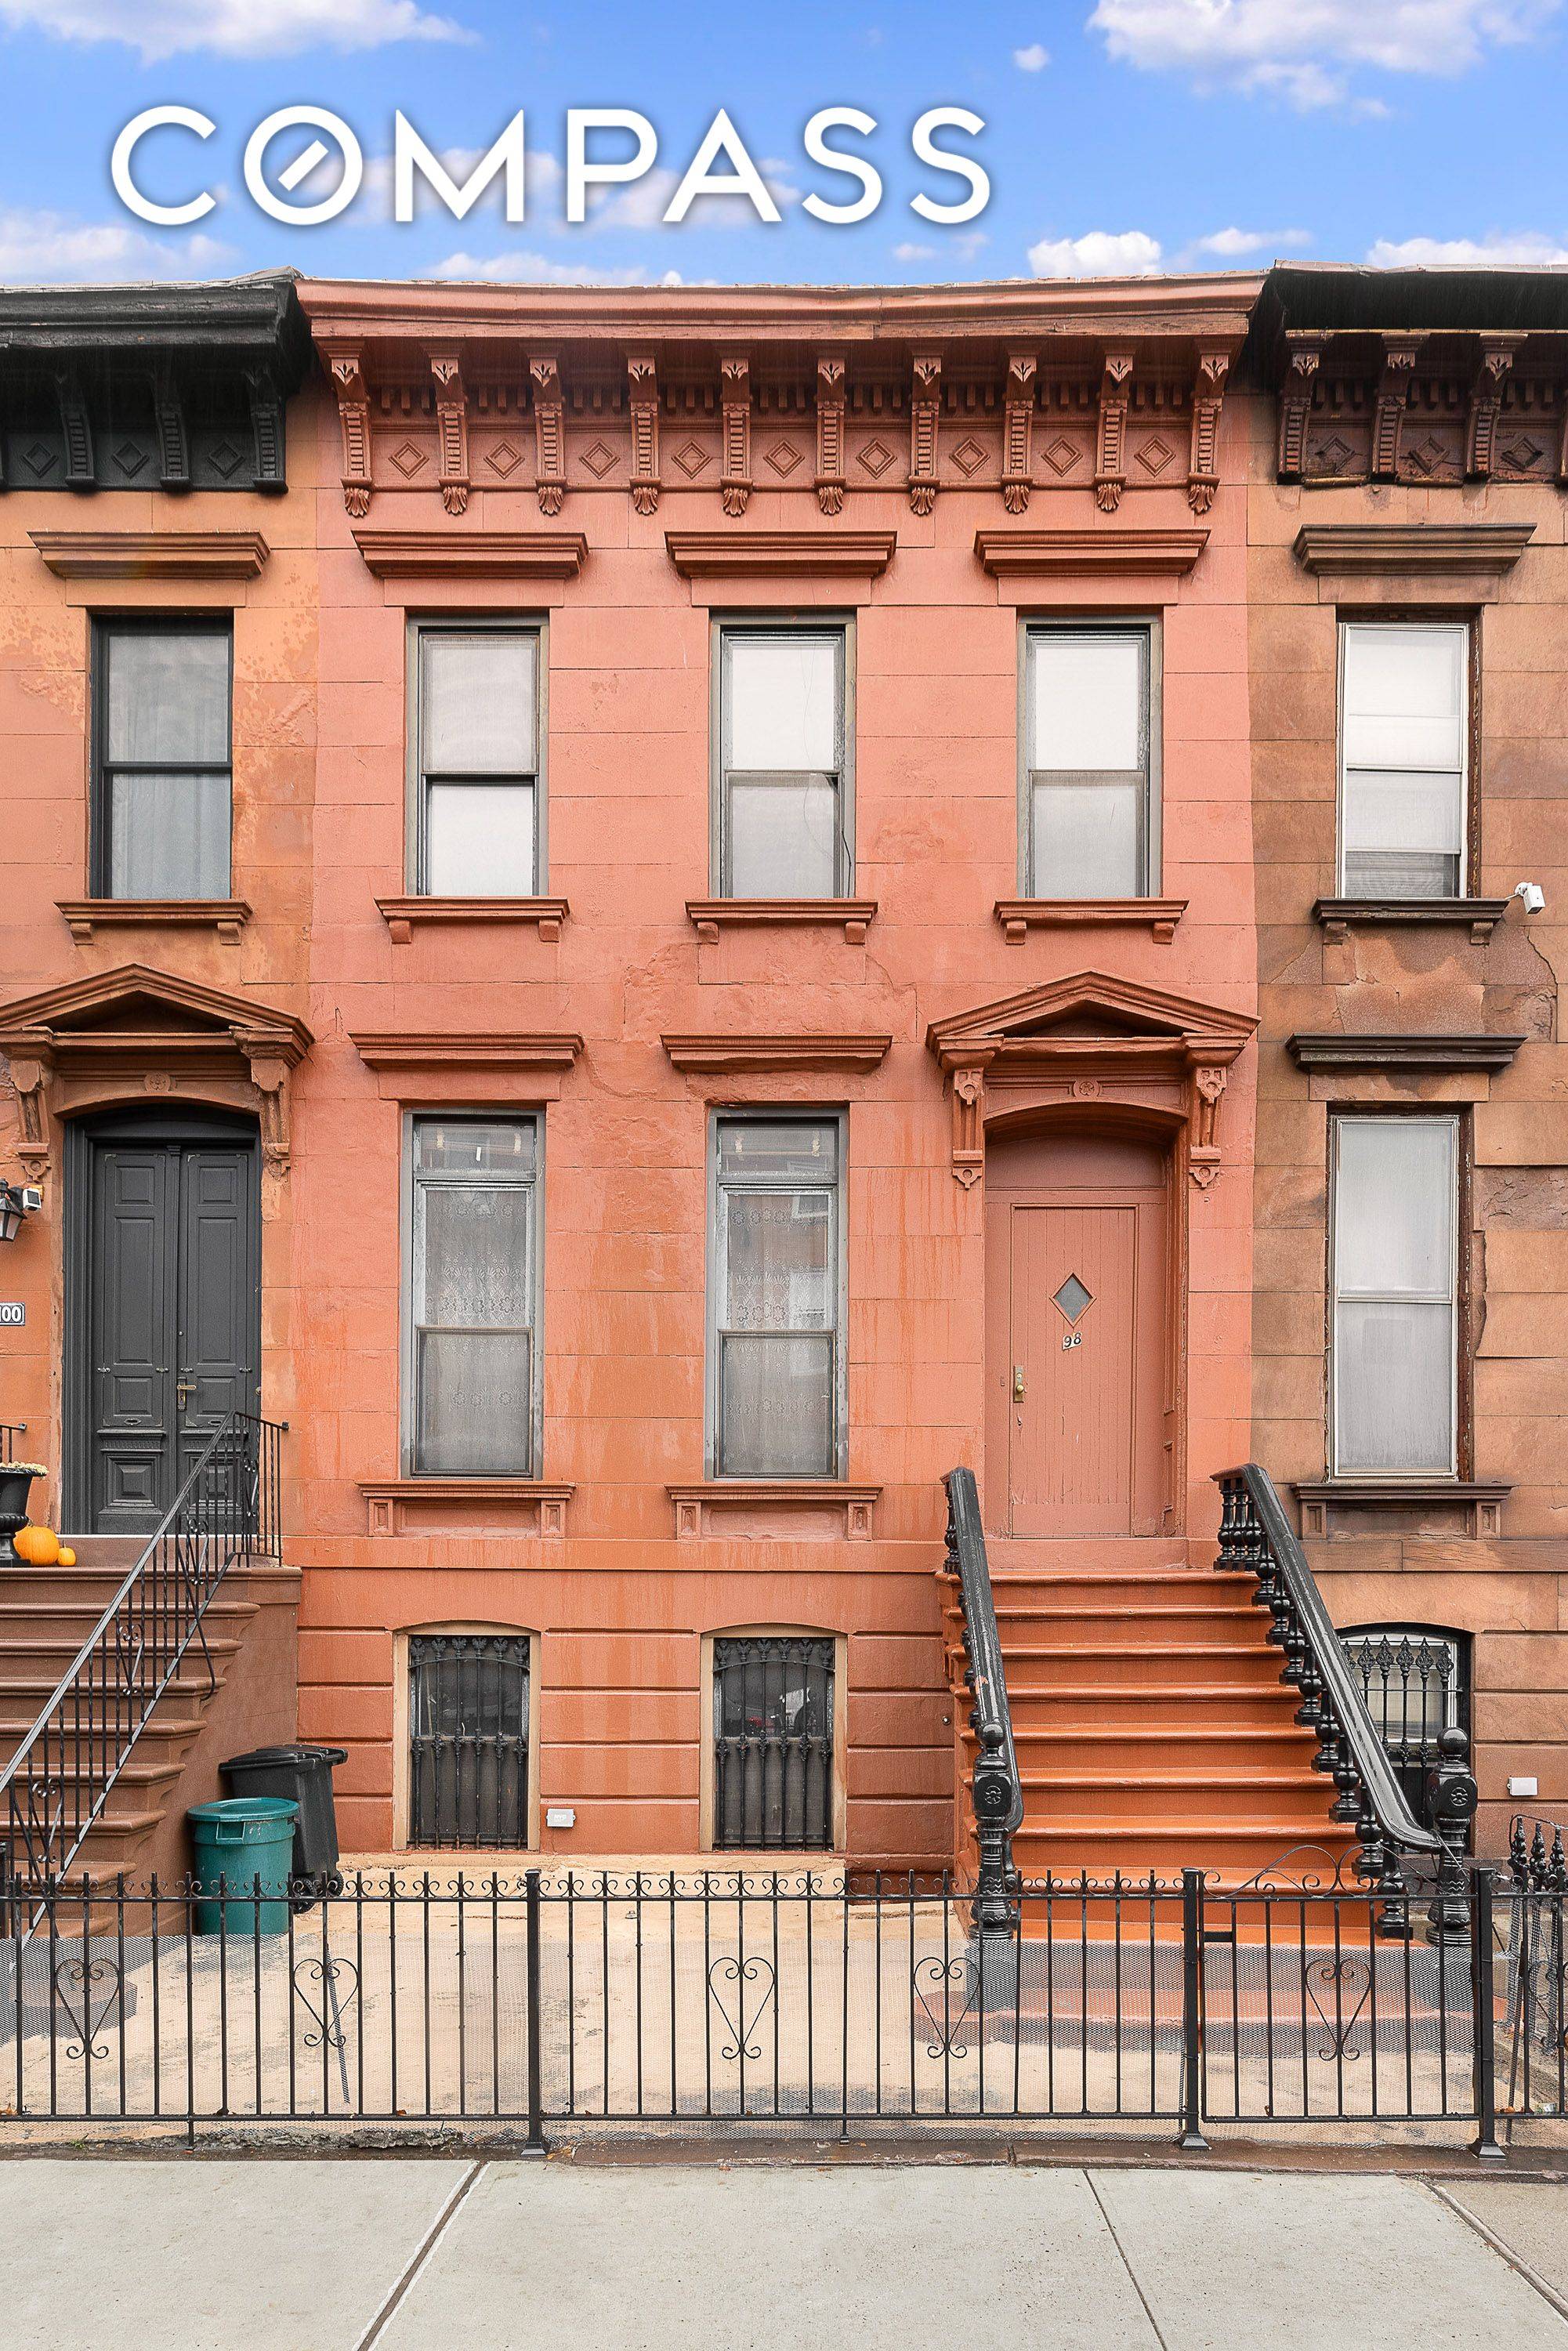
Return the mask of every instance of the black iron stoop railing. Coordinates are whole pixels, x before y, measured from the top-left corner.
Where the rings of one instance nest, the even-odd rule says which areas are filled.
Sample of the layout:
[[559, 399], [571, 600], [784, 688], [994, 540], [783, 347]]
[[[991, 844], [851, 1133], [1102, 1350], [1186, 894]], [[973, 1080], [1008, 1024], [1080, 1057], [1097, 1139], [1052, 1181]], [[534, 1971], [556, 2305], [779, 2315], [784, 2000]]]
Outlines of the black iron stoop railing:
[[1442, 1732], [1430, 1807], [1437, 1825], [1429, 1828], [1414, 1814], [1367, 1705], [1360, 1678], [1339, 1640], [1314, 1577], [1268, 1472], [1253, 1463], [1217, 1476], [1223, 1500], [1218, 1567], [1254, 1576], [1257, 1604], [1272, 1617], [1267, 1638], [1282, 1651], [1281, 1678], [1301, 1696], [1294, 1719], [1317, 1739], [1313, 1767], [1333, 1782], [1333, 1819], [1353, 1829], [1359, 1847], [1356, 1873], [1380, 1903], [1381, 1930], [1389, 1937], [1409, 1934], [1411, 1875], [1436, 1882], [1439, 1898], [1458, 1902], [1466, 1885], [1463, 1836], [1476, 1808], [1476, 1783], [1465, 1766], [1466, 1739], [1457, 1729]]
[[1011, 1838], [1023, 1821], [1024, 1801], [1013, 1736], [1003, 1656], [996, 1616], [977, 1487], [973, 1470], [960, 1467], [946, 1473], [946, 1562], [958, 1595], [966, 1663], [964, 1679], [970, 1695], [969, 1721], [977, 1745], [971, 1778], [971, 1798], [977, 1852], [973, 1924], [984, 1938], [1010, 1937], [1017, 1932], [1018, 1913]]
[[40, 1889], [65, 1877], [164, 1693], [194, 1647], [212, 1692], [217, 1681], [204, 1620], [229, 1570], [246, 1559], [280, 1557], [280, 1446], [286, 1426], [237, 1411], [222, 1421], [193, 1463], [167, 1513], [120, 1583], [33, 1726], [0, 1774], [0, 1923], [31, 1917]]

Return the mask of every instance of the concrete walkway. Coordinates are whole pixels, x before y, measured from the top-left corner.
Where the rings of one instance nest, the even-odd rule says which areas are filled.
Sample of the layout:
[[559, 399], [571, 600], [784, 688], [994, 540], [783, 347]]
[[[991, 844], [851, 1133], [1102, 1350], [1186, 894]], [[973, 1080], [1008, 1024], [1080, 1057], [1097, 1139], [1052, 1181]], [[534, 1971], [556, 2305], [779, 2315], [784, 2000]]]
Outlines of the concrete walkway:
[[1568, 2183], [1160, 2168], [545, 2164], [410, 2159], [19, 2159], [0, 2163], [0, 2306], [7, 2351], [661, 2351], [718, 2344], [727, 2351], [964, 2351], [982, 2337], [1051, 2351], [1375, 2351], [1414, 2341], [1425, 2351], [1568, 2351]]

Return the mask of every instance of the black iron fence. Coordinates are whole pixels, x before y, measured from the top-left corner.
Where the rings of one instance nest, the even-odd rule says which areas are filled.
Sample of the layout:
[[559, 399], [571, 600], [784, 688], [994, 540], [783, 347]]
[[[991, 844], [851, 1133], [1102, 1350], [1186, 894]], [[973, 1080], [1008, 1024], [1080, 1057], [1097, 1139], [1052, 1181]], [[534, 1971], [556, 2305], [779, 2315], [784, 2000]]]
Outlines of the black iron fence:
[[0, 2133], [65, 2124], [409, 2128], [500, 2126], [534, 2143], [600, 2128], [827, 2135], [1043, 2125], [1142, 2126], [1198, 2150], [1213, 2129], [1420, 2128], [1495, 2153], [1500, 2130], [1567, 2111], [1563, 1893], [1494, 1882], [1484, 1869], [1393, 1937], [1377, 1890], [1312, 1876], [1310, 1855], [1291, 1876], [1223, 1891], [1197, 1872], [1173, 1882], [1050, 1880], [1016, 1887], [1017, 1932], [977, 1936], [973, 1896], [946, 1881], [716, 1870], [697, 1876], [383, 1875], [350, 1879], [341, 1896], [269, 1907], [276, 1892], [81, 1885], [47, 1890], [30, 1934], [18, 1919], [0, 1952]]
[[228, 1415], [198, 1455], [169, 1510], [119, 1586], [30, 1730], [0, 1772], [0, 1933], [30, 1916], [31, 1898], [64, 1876], [99, 1818], [152, 1713], [190, 1652], [197, 1655], [210, 1691], [217, 1686], [205, 1631], [205, 1614], [229, 1569], [246, 1556], [280, 1556], [280, 1426], [241, 1412]]

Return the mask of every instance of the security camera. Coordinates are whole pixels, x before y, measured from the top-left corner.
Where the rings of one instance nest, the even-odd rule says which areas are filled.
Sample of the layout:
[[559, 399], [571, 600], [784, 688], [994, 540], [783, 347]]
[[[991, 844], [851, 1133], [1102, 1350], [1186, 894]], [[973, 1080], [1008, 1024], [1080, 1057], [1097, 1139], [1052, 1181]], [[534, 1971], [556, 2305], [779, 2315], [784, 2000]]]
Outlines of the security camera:
[[1512, 894], [1521, 901], [1526, 915], [1534, 915], [1542, 911], [1545, 904], [1544, 893], [1540, 885], [1532, 882], [1522, 882], [1516, 886]]

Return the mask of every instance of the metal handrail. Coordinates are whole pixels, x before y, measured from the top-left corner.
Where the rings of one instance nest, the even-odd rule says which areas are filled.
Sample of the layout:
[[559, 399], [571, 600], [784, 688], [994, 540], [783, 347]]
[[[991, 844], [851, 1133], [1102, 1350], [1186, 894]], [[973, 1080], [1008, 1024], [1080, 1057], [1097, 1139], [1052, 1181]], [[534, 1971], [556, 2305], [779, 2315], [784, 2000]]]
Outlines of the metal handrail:
[[217, 1685], [204, 1618], [229, 1568], [241, 1557], [280, 1557], [280, 1443], [287, 1426], [236, 1410], [226, 1416], [197, 1456], [169, 1509], [115, 1592], [26, 1737], [0, 1773], [0, 1909], [13, 1892], [63, 1879], [193, 1641], [200, 1644], [211, 1692]]
[[973, 1917], [980, 1934], [1012, 1934], [1017, 1923], [1016, 1881], [1010, 1839], [1023, 1820], [1024, 1802], [976, 1481], [972, 1470], [959, 1467], [946, 1474], [946, 1567], [958, 1587], [967, 1663], [965, 1679], [971, 1695], [970, 1723], [977, 1738], [977, 1756], [971, 1778], [971, 1797], [979, 1855]]
[[1312, 1572], [1270, 1477], [1255, 1463], [1216, 1475], [1223, 1499], [1218, 1567], [1249, 1571], [1258, 1578], [1257, 1601], [1274, 1617], [1269, 1638], [1285, 1653], [1282, 1677], [1302, 1692], [1296, 1719], [1317, 1736], [1319, 1750], [1315, 1767], [1332, 1776], [1338, 1792], [1333, 1817], [1354, 1824], [1363, 1850], [1362, 1875], [1385, 1891], [1396, 1911], [1406, 1891], [1398, 1856], [1417, 1855], [1441, 1863], [1454, 1858], [1444, 1838], [1416, 1820], [1403, 1792]]

